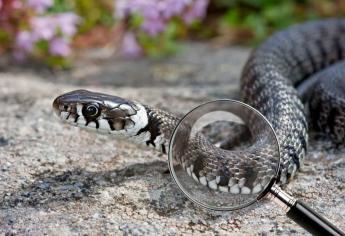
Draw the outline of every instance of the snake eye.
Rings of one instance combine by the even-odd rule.
[[[96,116],[98,113],[99,109],[97,105],[93,104],[85,106],[84,106],[82,110],[82,114],[85,116],[89,117]]]

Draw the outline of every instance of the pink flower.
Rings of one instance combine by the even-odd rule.
[[[206,14],[206,12],[209,2],[209,0],[195,0],[193,4],[189,10],[185,13],[183,17],[184,21],[188,24],[192,23],[193,21],[199,18],[203,18]]]
[[[60,29],[62,34],[66,37],[71,37],[75,34],[77,30],[76,26],[79,20],[78,16],[71,12],[66,13],[61,13],[53,15],[43,16],[33,18],[31,23],[33,32],[38,39],[42,39],[49,40],[53,38]]]
[[[141,26],[141,29],[147,33],[152,36],[156,36],[159,33],[164,31],[166,25],[165,24],[161,19],[145,19],[145,20]]]
[[[120,18],[118,19],[122,19],[128,14],[129,10],[129,4],[126,2],[129,0],[116,0],[115,5],[115,17]]]
[[[34,47],[35,39],[29,31],[21,31],[17,34],[16,41],[16,46],[20,49],[26,52],[32,52]]]
[[[71,12],[66,12],[68,13],[61,13],[56,15],[55,18],[56,23],[56,27],[60,27],[59,28],[64,35],[69,37],[73,36],[76,32],[77,30],[76,26],[80,19],[77,15]]]
[[[162,15],[167,19],[172,17],[180,15],[185,10],[186,6],[190,5],[192,2],[192,0],[166,0],[164,1],[160,1],[158,4],[158,6]]]
[[[141,54],[142,56],[142,49],[138,43],[135,36],[132,32],[129,32],[124,35],[124,36],[122,44],[122,53],[124,56],[131,57],[139,57]]]
[[[27,0],[27,6],[32,8],[38,12],[39,13],[43,13],[45,10],[53,5],[53,0]]]
[[[156,1],[141,1],[140,5],[138,5],[138,9],[134,9],[134,12],[136,12],[140,14],[145,18],[147,18],[156,19],[160,17],[160,14],[158,6]]]
[[[56,32],[56,23],[53,17],[51,16],[43,16],[41,17],[36,17],[32,19],[31,23],[32,27],[32,31],[36,38],[39,39],[43,39],[48,40],[52,39]]]
[[[59,38],[53,38],[50,43],[49,52],[53,55],[66,57],[67,56],[71,53],[71,49],[69,44],[65,39]]]

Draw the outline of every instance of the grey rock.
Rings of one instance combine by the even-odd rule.
[[[248,50],[240,48],[214,49],[199,44],[186,47],[185,51],[175,57],[161,61],[140,60],[131,61],[115,58],[97,64],[92,61],[82,61],[71,71],[52,76],[54,81],[44,74],[12,69],[7,73],[0,73],[0,105],[1,109],[0,122],[0,235],[188,235],[308,235],[305,231],[287,218],[283,210],[266,200],[247,209],[233,212],[213,212],[202,209],[190,202],[179,190],[167,172],[167,157],[150,149],[114,139],[110,137],[87,132],[62,124],[54,115],[50,105],[55,97],[64,92],[80,88],[100,91],[137,100],[178,113],[184,113],[200,103],[215,98],[238,96],[238,80],[240,69],[248,55]],[[345,228],[345,170],[345,162],[344,153],[318,148],[318,142],[312,140],[309,153],[302,170],[292,182],[286,186],[286,191],[307,202],[318,211],[322,213],[340,228]]]

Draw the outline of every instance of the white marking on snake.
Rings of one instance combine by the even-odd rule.
[[[160,135],[156,137],[154,141],[154,142],[156,146],[156,148],[160,148],[162,144],[165,144],[165,139],[163,135]]]
[[[87,127],[92,128],[96,128],[96,123],[94,122],[89,122],[87,126]]]
[[[192,176],[195,181],[199,182],[199,180],[195,174],[196,173],[192,172]]]
[[[216,176],[216,183],[219,184],[220,182],[220,176]]]
[[[111,101],[104,101],[104,105],[111,108],[112,109],[117,107],[120,105],[117,103],[115,103]]]
[[[241,188],[241,194],[250,194],[251,192],[251,191],[248,187],[244,186]]]
[[[104,119],[100,119],[99,121],[98,119],[99,127],[97,131],[100,132],[104,132],[108,133],[108,132],[110,129],[109,123],[105,120]]]
[[[128,139],[140,144],[145,143],[150,140],[151,136],[150,132],[146,131],[139,134],[138,133],[139,131],[147,126],[148,122],[148,117],[147,112],[144,106],[139,103],[134,104],[134,105],[137,109],[137,111],[135,115],[130,116],[130,119],[133,121],[134,125],[125,129],[120,130],[116,130],[110,131],[110,134],[116,136],[120,138],[125,137],[129,138]]]
[[[77,113],[79,116],[83,116],[82,111],[83,105],[79,104],[78,103],[76,107],[77,109]]]
[[[84,127],[86,125],[86,121],[84,117],[82,116],[80,116],[77,121],[77,126],[80,127]]]
[[[213,145],[215,146],[219,148],[220,148],[221,144],[221,142],[218,142]]]
[[[246,181],[246,179],[244,178],[240,178],[242,179],[239,179],[238,183],[239,187],[243,187]]]
[[[194,167],[193,163],[190,167],[191,171],[192,173],[194,169]]]
[[[186,169],[189,176],[191,176],[191,170],[189,166],[187,169]]]
[[[219,190],[222,192],[229,192],[229,188],[226,186],[219,186]]]
[[[200,183],[205,186],[207,186],[207,181],[205,176],[203,176],[199,178]]]
[[[228,185],[230,187],[236,184],[237,182],[236,178],[232,178],[234,177],[230,178]]]
[[[252,190],[252,192],[253,194],[258,193],[262,190],[262,188],[261,184],[257,184]]]
[[[130,115],[135,115],[136,113],[136,111],[130,106],[126,104],[122,104],[118,107],[123,110],[124,110]]]
[[[134,125],[135,125],[133,121],[129,120],[127,120],[126,119],[124,128],[127,129],[134,127]]]
[[[73,121],[75,121],[75,116],[71,115],[70,115],[66,121],[71,124],[76,126],[77,124]]]
[[[86,129],[91,131],[95,131],[96,129],[96,123],[94,122],[90,122],[86,125],[88,126],[85,126]]]
[[[240,193],[240,189],[238,185],[239,184],[236,184],[230,187],[230,193],[237,194],[238,194]]]
[[[60,114],[61,119],[66,120],[66,119],[69,114],[69,112],[64,112],[63,110]]]
[[[217,186],[218,187],[216,183],[216,182],[215,178],[214,180],[212,180],[208,182],[208,186],[212,189],[217,190]]]

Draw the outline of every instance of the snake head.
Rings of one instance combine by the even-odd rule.
[[[135,136],[147,125],[148,121],[147,113],[145,108],[142,104],[115,96],[83,90],[76,90],[64,94],[56,98],[53,103],[53,110],[63,121],[75,126],[104,133],[114,134],[126,138]]]

